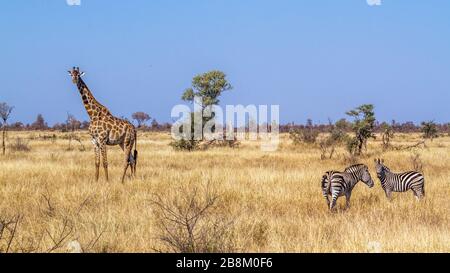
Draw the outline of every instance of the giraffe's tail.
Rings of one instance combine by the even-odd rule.
[[[137,162],[138,153],[137,148],[137,132],[135,129],[134,135],[135,133],[134,137],[135,143],[134,141],[135,147],[133,154],[134,159],[135,163],[134,163],[136,166]]]

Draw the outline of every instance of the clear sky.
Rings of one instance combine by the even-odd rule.
[[[440,122],[450,122],[450,1],[430,0],[383,0],[379,6],[369,6],[365,0],[129,0],[81,0],[81,6],[69,6],[65,0],[23,0],[19,1],[0,1],[0,100],[15,106],[11,121],[32,122],[38,113],[42,113],[49,123],[64,121],[68,112],[83,120],[88,119],[78,93],[66,71],[73,66],[78,66],[86,72],[85,80],[97,99],[118,116],[130,116],[133,111],[145,111],[160,121],[171,121],[170,113],[173,106],[181,102],[180,97],[194,75],[214,69],[224,70],[235,89],[223,94],[221,104],[280,104],[280,121],[303,123],[309,117],[315,122],[326,122],[329,117],[335,120],[345,116],[344,112],[363,103],[374,103],[378,120],[416,121],[433,120]]]

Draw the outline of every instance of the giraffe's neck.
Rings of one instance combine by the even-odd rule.
[[[82,79],[79,79],[77,86],[81,96],[83,103],[91,121],[97,118],[101,115],[111,115],[108,109],[97,101],[87,86]]]

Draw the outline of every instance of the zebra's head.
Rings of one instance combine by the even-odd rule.
[[[371,177],[368,167],[365,164],[361,170],[362,171],[361,180],[370,188],[372,188],[374,186],[374,182]]]
[[[384,164],[384,160],[382,159],[375,159],[374,162],[375,162],[375,166],[377,174],[377,177],[380,178],[384,176],[386,171],[389,171],[389,167],[388,169]]]
[[[374,186],[374,182],[371,177],[369,170],[367,166],[363,164],[357,164],[349,167],[344,170],[346,172],[353,174],[354,177],[359,181],[361,181],[371,188]]]

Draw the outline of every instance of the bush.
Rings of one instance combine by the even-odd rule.
[[[173,198],[168,197],[163,198],[157,194],[152,203],[155,205],[156,223],[160,231],[159,238],[166,249],[158,250],[164,252],[189,253],[206,253],[229,252],[235,251],[233,220],[232,222],[218,210],[218,204],[219,198],[217,194],[212,193],[207,189],[205,193],[199,194],[198,188],[194,187],[185,188]]]
[[[296,145],[302,143],[300,142],[311,143],[309,144],[315,143],[320,132],[313,125],[311,120],[308,120],[306,125],[303,129],[297,128],[291,128],[290,132],[289,130],[290,138],[293,142]]]
[[[437,137],[438,137],[438,131],[436,123],[432,121],[427,121],[429,122],[422,122],[422,125],[421,130],[423,134],[423,138],[432,140]]]
[[[29,146],[29,141],[27,141],[21,138],[16,138],[16,141],[10,146],[11,150],[15,151],[19,151],[26,152],[30,151],[31,149]]]
[[[171,142],[169,145],[176,150],[183,150],[192,151],[198,149],[198,147],[199,141],[194,140],[190,140],[180,139],[181,140],[176,140]]]
[[[346,143],[349,139],[346,130],[348,130],[349,126],[348,122],[344,119],[342,119],[333,124],[330,120],[329,125],[329,136],[319,142],[319,146],[321,151],[321,158],[322,160],[327,158],[331,159],[335,152],[336,146],[343,144],[341,143]]]
[[[384,121],[381,125],[383,149],[386,150],[391,147],[391,143],[390,142],[391,140],[394,136],[394,132],[393,127],[385,122]]]
[[[423,172],[423,164],[419,153],[414,153],[414,154],[410,156],[410,160],[412,165],[413,170],[419,172]]]

